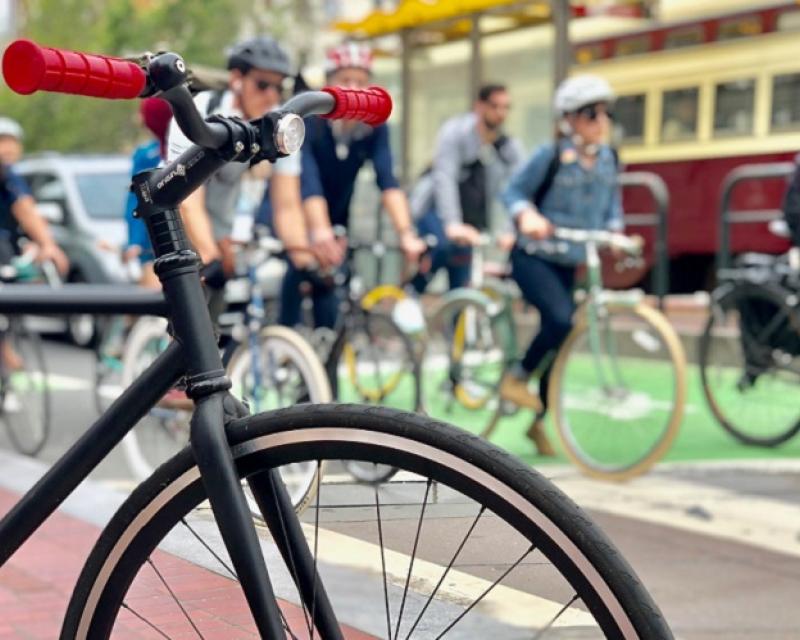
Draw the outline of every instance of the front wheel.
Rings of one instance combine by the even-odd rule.
[[[686,362],[684,350],[676,333],[662,313],[640,303],[635,306],[608,306],[595,308],[596,320],[590,321],[587,314],[593,311],[587,308],[559,351],[553,367],[548,398],[563,446],[570,459],[586,474],[604,479],[622,481],[644,473],[664,456],[678,433],[685,406],[686,382]]]
[[[297,407],[246,418],[229,425],[228,437],[240,478],[258,486],[253,478],[282,465],[308,460],[318,465],[349,459],[397,465],[402,472],[393,481],[371,487],[338,481],[324,482],[301,521],[318,579],[302,606],[293,582],[294,568],[283,563],[269,534],[260,532],[262,550],[283,613],[281,621],[289,637],[311,637],[315,603],[311,595],[326,590],[344,637],[421,638],[619,638],[661,640],[673,638],[657,607],[619,552],[579,508],[537,472],[483,440],[422,416],[375,407],[331,405]],[[101,536],[81,574],[67,611],[61,638],[103,640],[132,628],[173,637],[186,633],[198,637],[240,637],[257,634],[241,590],[231,570],[190,449],[165,464],[126,501]],[[270,494],[259,499],[269,517]]]

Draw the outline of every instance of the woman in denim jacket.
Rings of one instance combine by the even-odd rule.
[[[555,111],[559,117],[557,142],[540,146],[511,180],[502,197],[515,223],[518,233],[517,244],[511,254],[512,274],[526,301],[538,309],[541,320],[539,333],[535,336],[523,358],[506,372],[500,387],[500,398],[533,410],[538,414],[527,434],[542,455],[553,455],[554,451],[542,430],[550,366],[558,349],[571,330],[574,310],[573,289],[576,266],[585,260],[583,245],[569,245],[566,253],[547,251],[548,239],[555,227],[620,230],[623,226],[620,194],[617,185],[617,163],[615,153],[603,143],[611,115],[610,108],[615,96],[606,80],[595,76],[583,75],[567,79],[559,86],[555,96]],[[528,388],[529,377],[539,371],[539,395]]]

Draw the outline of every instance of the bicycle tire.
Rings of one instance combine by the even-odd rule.
[[[636,316],[657,334],[659,340],[665,347],[672,372],[674,394],[667,421],[657,440],[633,460],[620,464],[603,462],[580,447],[574,428],[565,414],[566,395],[564,390],[566,371],[573,349],[590,329],[585,314],[580,313],[578,322],[566,339],[556,357],[551,376],[548,404],[553,411],[554,419],[564,451],[573,463],[589,476],[612,481],[627,481],[648,471],[667,453],[679,431],[685,407],[686,397],[686,360],[685,353],[679,338],[665,317],[657,310],[640,303],[635,306],[606,306],[607,318],[624,313]],[[630,436],[631,431],[624,435]]]
[[[332,395],[328,379],[323,366],[316,354],[306,340],[299,334],[290,328],[278,326],[263,327],[259,335],[259,349],[262,354],[270,352],[289,359],[290,363],[301,376],[308,393],[301,401],[319,404],[332,402]],[[301,468],[296,465],[285,472],[301,477],[298,483],[286,483],[295,509],[300,514],[313,499],[319,482],[318,476],[321,471],[317,470],[315,465],[309,468]],[[252,354],[248,344],[242,343],[234,350],[227,367],[227,372],[232,384],[234,396],[237,390],[243,391],[245,384],[243,380],[252,359]],[[257,505],[250,500],[251,512],[258,513]],[[291,407],[295,404],[295,398],[288,398]],[[281,404],[271,409],[281,408],[287,404]],[[255,407],[260,413],[264,407]],[[243,396],[239,400],[247,400]],[[287,476],[282,474],[286,481]]]
[[[228,438],[241,477],[299,457],[319,460],[346,455],[382,462],[391,457],[411,472],[429,474],[427,483],[436,482],[440,492],[450,487],[484,507],[489,509],[492,526],[506,526],[539,554],[534,571],[544,571],[544,559],[566,586],[570,606],[579,598],[601,633],[608,638],[672,639],[672,635],[659,610],[631,568],[607,538],[578,507],[539,473],[492,445],[451,426],[421,416],[377,407],[323,405],[280,410],[239,420],[229,426]],[[190,450],[186,450],[161,467],[153,476],[134,491],[103,531],[80,575],[68,607],[60,638],[64,640],[108,639],[131,584],[135,597],[135,579],[165,535],[187,518],[206,496]],[[500,551],[500,546],[483,546],[484,551]],[[409,567],[406,588],[414,584]],[[455,611],[463,611],[467,603],[462,600]],[[480,621],[470,617],[470,629]],[[360,593],[356,602],[364,608]],[[391,620],[387,617],[387,626],[391,635]]]
[[[36,333],[28,330],[22,317],[9,319],[9,329],[4,333],[3,340],[9,340],[11,347],[19,357],[22,363],[22,369],[14,372],[5,372],[0,376],[2,387],[2,409],[0,416],[12,445],[17,452],[32,457],[37,455],[44,448],[50,433],[52,410],[47,368],[40,336]]]
[[[741,326],[737,317],[727,317],[728,311],[735,311],[745,297],[766,304],[776,309],[772,316],[777,317],[781,309],[800,335],[800,325],[793,309],[786,304],[785,297],[780,291],[753,283],[739,283],[713,305],[698,345],[698,359],[702,389],[709,408],[717,421],[730,435],[743,444],[764,447],[777,447],[794,437],[800,430],[800,409],[791,404],[800,376],[800,372],[789,376],[784,386],[768,393],[766,401],[752,400],[753,391],[760,385],[763,389],[765,376],[772,375],[767,371],[760,373],[760,379],[742,388],[740,383],[747,372],[747,364],[741,345]],[[775,419],[776,410],[782,409],[782,400],[788,401],[789,405],[780,420]],[[732,402],[739,396],[744,401],[732,407]],[[738,329],[739,335],[732,335],[731,329]],[[723,376],[730,379],[720,383]],[[725,405],[731,407],[726,412]]]

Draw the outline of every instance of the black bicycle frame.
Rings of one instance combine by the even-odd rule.
[[[6,561],[177,381],[185,377],[187,393],[197,405],[190,426],[191,447],[217,523],[259,632],[262,638],[285,638],[280,615],[250,513],[225,434],[226,421],[242,416],[241,405],[228,394],[230,383],[224,371],[199,274],[198,259],[186,236],[178,209],[179,203],[229,160],[248,161],[259,149],[252,145],[242,153],[241,142],[236,142],[236,126],[247,132],[248,123],[237,121],[219,125],[228,131],[228,149],[220,152],[195,145],[166,167],[134,176],[133,189],[138,201],[137,212],[146,223],[156,256],[155,270],[162,283],[174,341],[53,466],[0,522],[0,567]],[[250,483],[265,520],[272,531],[287,531],[285,538],[275,538],[281,553],[297,567],[294,577],[306,606],[313,611],[316,627],[325,639],[340,640],[342,635],[279,473],[274,470]],[[184,96],[172,105],[186,107]],[[26,305],[20,304],[15,313],[26,313]],[[82,311],[77,299],[73,313]],[[176,120],[184,120],[176,109]]]

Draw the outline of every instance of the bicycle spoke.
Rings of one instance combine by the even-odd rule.
[[[147,625],[163,637],[171,640],[169,636],[159,629],[148,620],[129,606],[124,601],[121,606]]]
[[[416,628],[425,613],[455,562],[486,509],[485,505],[481,507],[477,515],[455,552],[442,575],[429,596],[404,640],[409,640],[413,632]]]
[[[422,525],[427,504],[428,495],[433,481],[429,477],[427,482],[416,533],[406,581],[405,583],[399,612],[394,636],[395,640],[399,636],[399,632],[410,582],[419,541]]]
[[[185,518],[181,518],[181,522],[210,554],[226,569],[234,580],[238,583],[239,581],[238,577],[232,567],[222,559],[220,555],[212,549],[186,521]],[[290,630],[288,623],[282,610],[279,607],[279,612],[284,628],[290,635],[293,640],[298,640],[294,633]]]
[[[531,545],[527,551],[512,565],[494,582],[450,624],[436,637],[436,640],[441,638],[461,620],[482,600],[508,575],[529,555],[534,551],[535,546]]]
[[[228,571],[232,578],[238,582],[239,580],[234,570],[229,564],[225,562],[217,552],[212,549],[186,521],[185,518],[181,518],[181,522],[192,534],[200,543],[203,547],[207,549],[212,556]]]
[[[387,640],[391,638],[390,608],[388,594],[388,586],[385,556],[385,549],[383,541],[382,525],[382,521],[380,513],[380,507],[378,486],[376,485],[374,489],[375,493],[375,498],[378,532],[379,542],[381,553],[381,558],[383,581],[385,605],[387,628]]]
[[[546,632],[550,630],[558,619],[580,598],[576,593],[559,611],[547,625],[541,629],[539,631],[533,639],[533,640],[537,640],[543,637]]]
[[[174,600],[176,604],[182,612],[189,623],[201,639],[205,640],[204,637],[197,627],[189,614],[180,602],[177,597],[155,565],[151,558],[148,558],[147,562],[151,567]]]

